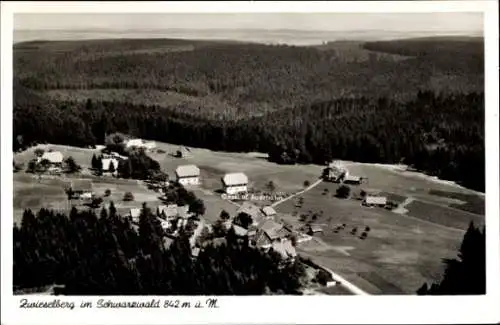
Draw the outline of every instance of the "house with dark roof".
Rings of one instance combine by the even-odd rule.
[[[262,208],[262,211],[266,218],[267,217],[273,217],[277,214],[274,208],[270,206],[265,206],[267,207]]]
[[[72,198],[79,199],[86,199],[84,200],[92,199],[93,195],[94,195],[93,191],[92,182],[91,180],[84,179],[82,180],[75,180],[71,181],[71,183],[70,187],[73,194]]]
[[[261,209],[257,206],[249,202],[245,201],[238,209],[236,213],[236,215],[243,213],[248,214],[252,219],[252,224],[256,226],[257,225],[264,219],[264,215]]]

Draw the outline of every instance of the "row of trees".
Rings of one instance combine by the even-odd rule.
[[[118,131],[148,139],[224,151],[253,151],[268,152],[271,160],[280,163],[315,163],[322,164],[335,158],[362,162],[393,163],[404,162],[428,173],[446,179],[457,181],[470,188],[484,190],[484,164],[485,160],[484,131],[484,93],[441,95],[431,92],[420,92],[411,101],[401,103],[385,98],[376,99],[362,98],[344,98],[283,110],[257,117],[235,121],[205,119],[202,112],[196,117],[188,113],[170,112],[167,108],[112,102],[45,102],[43,108],[37,105],[16,105],[14,111],[14,147],[18,148],[38,142],[64,143],[70,145],[85,146],[103,142],[106,134]],[[133,165],[141,159],[142,155],[132,156],[126,164],[117,168],[126,176],[143,177],[141,169],[135,169]],[[146,163],[155,170],[157,163]],[[40,115],[41,109],[46,114]]]
[[[56,283],[64,285],[63,294],[74,295],[254,295],[269,293],[297,294],[304,271],[298,262],[281,268],[277,262],[279,258],[276,254],[265,254],[237,240],[235,236],[226,236],[226,245],[206,246],[196,259],[192,259],[188,236],[181,231],[180,235],[167,250],[164,245],[164,233],[155,215],[144,206],[140,219],[138,232],[133,229],[130,220],[119,216],[112,204],[108,210],[103,209],[99,217],[91,211],[79,211],[72,209],[68,216],[43,209],[36,214],[29,210],[25,211],[21,226],[14,225],[14,260],[13,279],[15,288],[26,288],[42,286]]]

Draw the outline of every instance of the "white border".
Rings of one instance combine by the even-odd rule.
[[[107,2],[22,2],[1,4],[1,45],[2,50],[1,73],[2,94],[1,99],[1,177],[2,266],[1,275],[2,324],[100,324],[107,323],[142,324],[146,320],[152,324],[248,323],[386,323],[495,323],[499,321],[498,303],[500,299],[499,195],[498,88],[498,1],[455,1],[318,2],[137,2],[133,3]],[[54,13],[59,12],[95,13],[100,12],[116,13],[177,12],[382,12],[484,12],[486,84],[486,166],[487,271],[487,295],[480,297],[420,297],[412,296],[330,297],[320,296],[298,297],[234,297],[219,298],[220,309],[154,310],[147,311],[98,309],[65,311],[38,310],[24,311],[17,308],[18,297],[14,298],[11,291],[12,267],[12,166],[12,25],[14,12]],[[82,299],[71,298],[66,300],[81,301]]]

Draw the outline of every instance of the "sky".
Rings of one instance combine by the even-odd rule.
[[[96,29],[137,30],[152,29],[265,29],[270,30],[283,29],[329,31],[364,30],[381,30],[410,31],[463,32],[479,32],[483,30],[483,17],[481,13],[330,13],[238,13],[234,14],[222,13],[218,14],[206,13],[135,14],[84,14],[68,13],[48,14],[44,13],[30,14],[14,14],[14,30],[62,29],[67,30]]]

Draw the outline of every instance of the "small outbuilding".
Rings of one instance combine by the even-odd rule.
[[[363,199],[362,204],[365,206],[373,207],[374,206],[385,207],[387,204],[387,197],[383,196],[378,196],[368,195]]]

